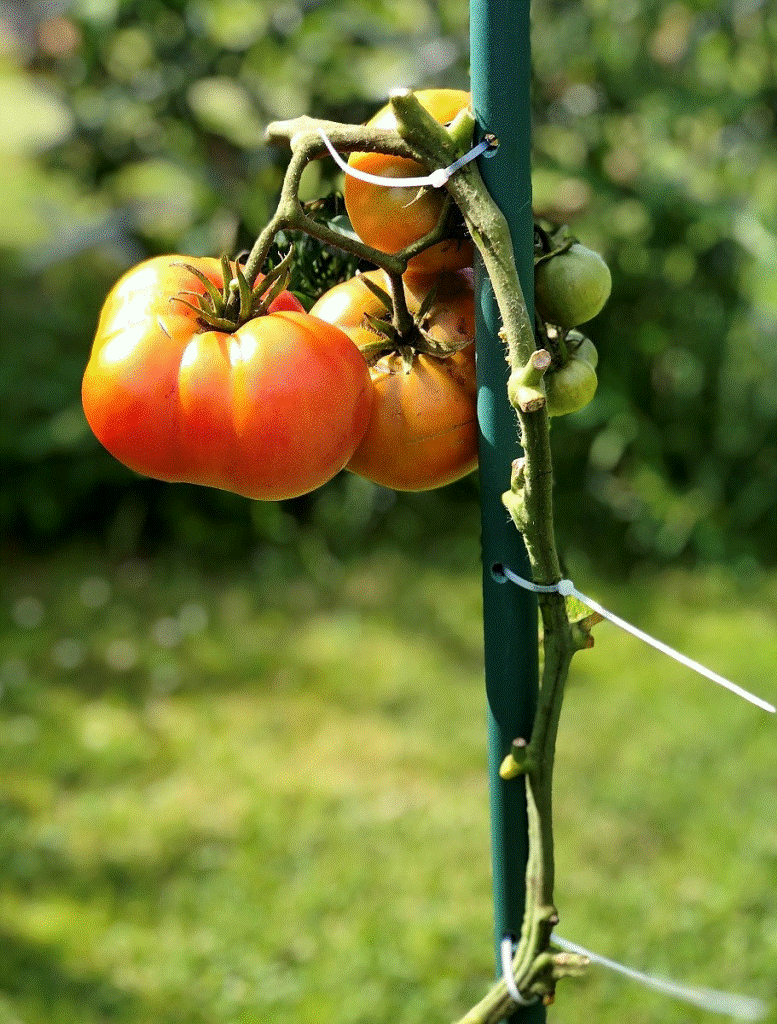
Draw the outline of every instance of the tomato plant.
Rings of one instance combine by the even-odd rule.
[[[344,189],[346,209],[354,230],[365,243],[383,252],[395,253],[414,242],[433,229],[442,215],[445,199],[444,190],[412,187],[388,187],[367,183],[346,174]],[[462,237],[447,239],[425,250],[410,261],[409,269],[414,272],[460,269],[471,265],[473,252],[471,241]],[[349,164],[357,169],[388,178],[422,176],[426,169],[413,160],[379,153],[356,152],[349,159]],[[470,94],[466,91],[447,89],[418,90],[415,96],[436,120],[445,125],[470,103]],[[378,128],[396,128],[396,121],[390,106],[385,106],[368,124]]]
[[[345,466],[366,431],[372,395],[369,371],[364,358],[345,333],[305,313],[297,299],[283,290],[270,302],[268,314],[255,316],[232,331],[209,328],[190,299],[200,302],[209,292],[205,279],[218,290],[223,287],[222,263],[212,258],[155,257],[132,269],[119,280],[105,300],[82,386],[83,408],[93,432],[110,453],[133,470],[160,480],[196,483],[229,490],[247,497],[272,500],[296,496],[322,485]]]
[[[383,271],[372,271],[337,285],[318,300],[310,313],[338,326],[372,359],[371,373],[374,390],[372,411],[365,435],[346,468],[380,484],[398,490],[424,490],[442,486],[467,474],[477,466],[477,440],[473,280],[471,271],[463,270],[435,275],[406,275],[403,281],[408,310],[417,319],[414,336],[395,342],[382,337],[374,322],[390,318],[385,305],[366,282],[387,290],[389,281]]]

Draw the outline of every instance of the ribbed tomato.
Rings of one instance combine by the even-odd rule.
[[[150,259],[126,273],[111,290],[103,307],[81,392],[87,420],[98,439],[118,460],[137,472],[161,480],[196,483],[232,491],[250,498],[274,500],[296,496],[322,485],[346,465],[363,436],[369,419],[372,394],[368,365],[352,341],[340,330],[306,314],[294,296],[284,291],[272,302],[268,314],[252,318],[232,332],[210,329],[186,303],[208,291],[189,266],[199,271],[220,290],[223,284],[220,261],[171,255]]]
[[[364,242],[381,251],[393,254],[425,235],[435,227],[443,211],[444,191],[431,188],[389,187],[364,182],[346,174],[344,185],[345,206],[353,228]],[[464,268],[472,264],[473,250],[471,240],[452,237],[431,247],[412,259],[408,267],[412,272],[429,272]],[[385,154],[357,152],[350,155],[349,164],[357,169],[388,178],[424,176],[425,168],[415,161]],[[470,103],[470,94],[464,91],[448,89],[419,90],[415,95],[424,108],[441,124],[448,123]],[[370,120],[369,125],[384,128],[396,128],[396,121],[391,108],[388,104]]]
[[[372,411],[366,433],[346,468],[382,485],[398,490],[419,491],[438,487],[465,476],[477,466],[477,442],[473,283],[471,270],[430,275],[405,275],[404,284],[408,310],[417,315],[431,288],[436,288],[433,299],[421,322],[415,353],[403,347],[379,358],[370,369],[374,391]],[[380,298],[364,283],[365,277],[386,291],[390,284],[382,271],[372,271],[335,286],[317,301],[310,313],[335,325],[347,333],[362,350],[374,350],[381,339],[366,317],[387,318],[387,311]],[[423,347],[451,354],[435,356],[418,350]]]

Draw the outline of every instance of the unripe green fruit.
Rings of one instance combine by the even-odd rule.
[[[591,364],[594,369],[597,367],[599,358],[597,349],[592,341],[578,332],[571,332],[566,338],[567,347],[571,357],[583,360]]]
[[[598,381],[596,372],[592,364],[583,358],[571,357],[564,365],[553,371],[549,371],[545,376],[545,385],[548,416],[560,416],[575,412],[587,405],[593,398],[597,388]]]
[[[541,260],[535,267],[535,305],[537,313],[545,322],[567,329],[586,322],[594,317],[604,306],[611,292],[611,275],[607,264],[599,254],[576,242],[569,249],[547,259]]]

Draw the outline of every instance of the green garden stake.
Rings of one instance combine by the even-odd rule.
[[[536,597],[499,577],[492,566],[504,564],[525,576],[531,576],[522,538],[506,514],[500,497],[510,486],[511,462],[521,453],[517,440],[517,420],[506,393],[508,370],[503,342],[497,337],[500,324],[497,306],[482,267],[476,267],[477,283],[476,316],[483,575],[485,672],[488,712],[493,875],[496,955],[504,934],[520,935],[525,899],[525,875],[528,847],[525,792],[521,779],[502,780],[499,767],[515,738],[529,738],[535,710],[538,682],[538,630]],[[474,112],[481,133],[493,133],[500,143],[491,156],[480,158],[479,167],[486,186],[507,219],[513,240],[517,268],[526,300],[533,302],[533,226],[530,169],[530,0],[471,0],[471,82]],[[545,1020],[545,1007],[537,1003],[517,1010],[510,1020],[536,1024]]]

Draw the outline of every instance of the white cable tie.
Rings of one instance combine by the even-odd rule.
[[[565,581],[561,581],[555,584],[545,585],[537,584],[521,577],[507,567],[502,565],[495,566],[495,572],[504,576],[512,582],[520,586],[525,589],[535,593],[553,593],[560,592],[560,583]]]
[[[446,168],[444,170],[446,176],[446,180],[462,167],[472,161],[495,145],[493,136],[491,137],[485,137],[476,145]]]
[[[337,164],[346,174],[366,182],[386,187],[417,187],[430,186],[434,188],[442,188],[454,173],[467,163],[475,159],[492,146],[492,141],[486,138],[446,168],[439,168],[427,175],[415,177],[397,178],[376,175],[363,171],[348,164],[337,151],[322,128],[318,126],[318,132],[330,154]]]
[[[756,998],[705,988],[690,987],[636,970],[588,950],[570,941],[554,935],[551,941],[563,950],[585,956],[593,962],[664,994],[694,1005],[708,1011],[730,1016],[745,1021],[758,1021],[766,1015],[768,1007],[764,1001]]]
[[[514,938],[507,933],[500,942],[500,955],[502,979],[512,1000],[519,1006],[528,1006],[536,1001],[536,997],[528,1000],[521,995],[516,983],[513,972]]]
[[[764,710],[774,714],[777,710],[774,705],[755,695],[715,672],[634,626],[618,616],[610,612],[593,599],[577,590],[572,581],[563,579],[556,584],[548,585],[538,585],[519,576],[506,567],[501,566],[500,570],[504,576],[525,589],[538,593],[557,592],[563,596],[573,596],[603,617],[686,667]]]

